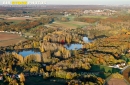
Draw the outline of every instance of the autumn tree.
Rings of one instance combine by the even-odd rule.
[[[23,73],[21,73],[20,76],[20,82],[23,83],[25,82],[25,77]]]

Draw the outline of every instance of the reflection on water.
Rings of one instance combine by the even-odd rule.
[[[91,40],[87,37],[83,37],[83,41],[86,43],[92,42],[92,40]]]
[[[24,57],[25,57],[32,54],[37,54],[41,55],[40,50],[39,49],[29,48],[31,49],[27,49],[17,50],[12,50],[14,51],[9,50],[5,51],[11,53],[11,52],[15,52],[23,56]]]
[[[66,44],[63,46],[69,50],[77,50],[81,49],[83,45],[81,44],[69,44],[71,45]],[[87,37],[83,37],[83,41],[86,43],[92,42],[92,40],[91,40]]]
[[[41,56],[40,50],[39,52],[32,49],[28,49],[30,50],[23,50],[18,52],[18,54],[23,55],[21,56],[25,57],[32,54],[40,54]]]
[[[9,50],[5,52],[15,52],[23,56],[24,57],[25,57],[32,54],[40,54],[41,56],[41,53],[39,49],[36,49],[32,48],[30,49],[16,50],[11,51]],[[77,50],[81,49],[83,45],[81,44],[69,44],[71,45],[65,44],[64,47],[65,47],[69,50]],[[83,41],[86,43],[92,42],[92,40],[89,40],[88,37],[83,37]]]
[[[78,49],[82,48],[82,44],[73,44],[67,45],[68,44],[64,45],[68,50],[80,50]]]

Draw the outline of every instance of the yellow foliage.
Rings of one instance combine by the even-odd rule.
[[[130,65],[130,62],[128,62],[128,65]]]
[[[128,35],[130,35],[130,32],[125,33]]]
[[[66,79],[72,79],[72,76],[70,72],[69,71],[66,75]]]
[[[30,72],[38,72],[38,67],[34,66],[30,69]]]
[[[20,76],[20,82],[25,82],[25,78],[23,73],[21,73]]]
[[[112,78],[124,79],[123,75],[122,75],[118,73],[114,73],[113,75],[112,73]]]

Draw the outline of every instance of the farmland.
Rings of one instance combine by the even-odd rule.
[[[5,33],[1,33],[0,31],[0,46],[6,46],[18,43],[18,42],[26,40],[24,38],[16,34]]]

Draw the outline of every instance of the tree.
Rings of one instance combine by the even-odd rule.
[[[67,72],[66,77],[66,79],[72,79],[72,76],[70,72]]]
[[[38,73],[38,67],[37,66],[33,66],[30,70],[30,72],[33,72]]]
[[[41,69],[40,70],[40,74],[43,74],[44,70],[43,68]]]
[[[41,52],[44,52],[44,49],[42,44],[39,48]]]
[[[47,79],[49,77],[49,73],[47,72],[45,73],[43,73],[43,79]]]
[[[20,81],[21,83],[25,82],[25,77],[23,73],[21,73],[20,76]]]
[[[51,67],[50,66],[46,66],[46,70],[49,71],[51,70]]]
[[[13,79],[11,83],[11,85],[18,85],[18,83],[16,79]]]

